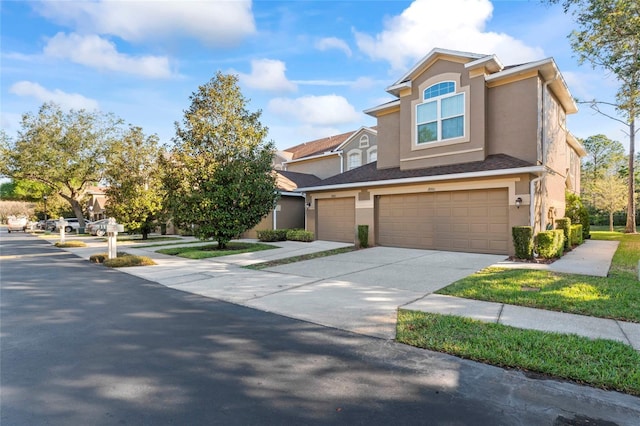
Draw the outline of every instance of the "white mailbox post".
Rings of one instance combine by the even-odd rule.
[[[124,232],[124,228],[123,225],[117,224],[115,218],[112,217],[108,219],[107,229],[106,229],[108,237],[108,258],[112,259],[117,257],[117,236],[118,232]]]
[[[61,217],[60,217],[57,223],[57,226],[59,230],[60,236],[60,243],[63,244],[65,243],[65,229],[68,224],[69,223],[63,219],[65,218]]]

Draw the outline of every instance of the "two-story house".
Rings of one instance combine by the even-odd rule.
[[[585,155],[584,148],[566,129],[566,115],[577,112],[577,107],[553,58],[507,67],[494,55],[483,55],[439,49],[434,49],[386,90],[396,99],[364,111],[377,119],[377,161],[327,178],[312,186],[299,188],[306,196],[307,229],[315,232],[316,239],[355,242],[357,225],[369,225],[369,243],[375,245],[504,254],[514,253],[510,229],[514,226],[531,225],[537,233],[565,214],[565,189],[580,193],[580,158]]]
[[[314,175],[322,179],[330,177],[375,161],[377,160],[377,131],[375,127],[361,127],[360,129],[303,143],[278,152],[276,156],[276,169]]]
[[[274,209],[253,228],[242,234],[243,238],[255,238],[257,234],[256,230],[301,228],[305,228],[305,202],[303,194],[295,192],[299,186],[308,186],[316,183],[322,179],[359,167],[364,164],[376,161],[377,157],[377,132],[375,128],[362,127],[357,130],[302,143],[275,153],[273,163],[277,188],[280,193],[280,198]]]

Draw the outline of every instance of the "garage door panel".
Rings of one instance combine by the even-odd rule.
[[[379,196],[377,205],[378,213],[377,219],[378,241],[380,245],[461,251],[471,251],[504,254],[508,253],[509,232],[508,223],[508,195],[506,189],[492,189],[488,190],[476,190]],[[417,199],[418,209],[408,203],[410,199],[412,204]],[[402,216],[394,216],[394,212],[402,212]]]
[[[354,242],[355,236],[355,198],[337,198],[335,199],[320,199],[317,203],[317,213],[318,219],[317,224],[317,238],[321,240],[347,242]]]

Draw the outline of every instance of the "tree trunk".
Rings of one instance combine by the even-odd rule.
[[[629,127],[630,132],[629,135],[630,142],[629,161],[629,174],[627,214],[625,233],[636,233],[635,212],[636,214],[635,201],[635,177],[634,168],[635,146],[635,113],[632,111]]]
[[[614,231],[614,217],[613,212],[609,212],[609,231],[612,232]]]

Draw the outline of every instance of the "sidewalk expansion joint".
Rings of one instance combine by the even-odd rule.
[[[499,324],[500,324],[501,318],[505,305],[503,302],[500,307],[500,310],[497,317],[496,323]]]
[[[614,320],[620,331],[626,340],[626,343],[631,346],[633,347],[633,345],[630,338],[629,337],[621,326],[619,321],[618,320]]]

